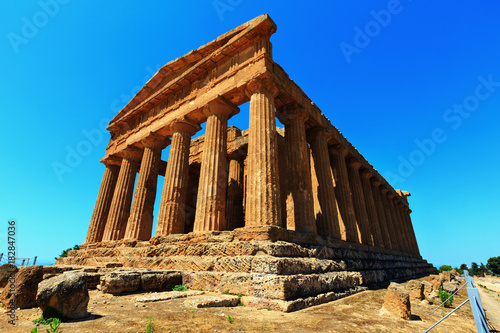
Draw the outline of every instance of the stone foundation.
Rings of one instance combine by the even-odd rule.
[[[150,241],[125,240],[86,244],[79,251],[70,251],[67,258],[58,258],[57,264],[105,267],[112,265],[135,268],[149,268],[178,271],[182,272],[182,283],[193,289],[218,292],[228,291],[233,294],[240,294],[261,299],[287,301],[292,303],[274,303],[276,308],[291,309],[301,308],[346,296],[369,287],[403,279],[415,278],[437,272],[435,268],[420,257],[412,256],[402,252],[329,238],[325,239],[316,235],[299,233],[277,227],[261,227],[257,228],[242,228],[229,231],[194,233],[153,237]]]

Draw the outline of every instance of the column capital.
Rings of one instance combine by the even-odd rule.
[[[390,190],[385,187],[381,187],[380,189],[383,194],[385,194],[389,192],[389,191]]]
[[[141,142],[144,147],[155,148],[159,148],[163,149],[170,144],[170,139],[153,132],[149,132],[151,133],[145,138],[141,140]]]
[[[113,155],[109,155],[102,158],[100,161],[102,163],[106,166],[116,165],[119,166],[121,165],[121,158],[117,156]]]
[[[349,154],[348,150],[344,148],[344,147],[339,144],[335,145],[334,145],[329,148],[329,153],[339,155],[345,157],[349,155]]]
[[[371,180],[372,184],[377,187],[379,187],[382,183],[377,177],[373,177]]]
[[[362,169],[360,173],[362,178],[371,179],[373,177],[373,173],[370,170],[366,169]]]
[[[329,132],[323,127],[316,127],[309,129],[306,134],[307,134],[308,141],[323,140],[323,141],[328,142],[332,136],[330,132]]]
[[[178,119],[173,121],[169,126],[169,129],[173,132],[171,133],[177,132],[186,133],[190,136],[194,135],[197,132],[201,129],[200,125],[186,118],[182,118],[184,119]]]
[[[276,85],[270,78],[264,77],[258,77],[260,78],[255,78],[250,80],[246,85],[244,89],[245,94],[250,98],[255,92],[261,91],[265,91],[269,93],[274,97],[278,96],[279,91],[278,87]]]
[[[361,168],[362,165],[363,164],[354,158],[350,158],[347,162],[347,165],[351,168],[356,169],[356,170]]]
[[[392,200],[392,199],[396,198],[395,197],[394,193],[390,192],[389,191],[387,195],[388,197],[388,198]]]
[[[282,123],[286,125],[287,125],[290,120],[293,119],[299,119],[305,122],[309,117],[309,115],[301,105],[296,102],[292,102],[284,106],[277,110],[277,116]]]
[[[240,108],[221,95],[218,95],[215,99],[207,103],[203,108],[203,114],[208,117],[211,114],[222,114],[230,117],[240,112]]]
[[[130,145],[121,151],[117,153],[117,155],[123,157],[121,158],[133,159],[137,160],[141,158],[143,153],[143,150],[132,145]]]

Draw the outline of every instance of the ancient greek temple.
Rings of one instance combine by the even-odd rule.
[[[86,239],[81,248],[57,262],[87,265],[117,262],[124,266],[181,270],[188,285],[207,290],[226,290],[251,296],[291,301],[310,298],[317,302],[376,283],[422,275],[435,270],[420,255],[410,216],[408,201],[409,192],[394,189],[337,129],[273,58],[270,38],[276,31],[276,25],[268,15],[262,15],[219,37],[213,41],[163,66],[109,123],[111,138],[101,161],[105,168]],[[249,101],[249,128],[243,131],[228,124],[228,120],[240,111],[239,106]],[[153,214],[157,191],[162,191],[158,218]],[[168,161],[161,160],[162,150],[170,146]],[[164,177],[163,188],[156,187],[159,176]],[[205,134],[194,138],[205,122]],[[285,128],[277,127],[276,117]],[[156,233],[151,234],[156,222]]]

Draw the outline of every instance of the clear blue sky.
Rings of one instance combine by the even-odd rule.
[[[500,49],[500,3],[484,1],[439,2],[427,0],[375,1],[251,1],[247,0],[193,1],[148,1],[141,3],[129,1],[61,1],[43,0],[39,1],[4,1],[0,3],[0,88],[2,157],[0,180],[0,253],[6,251],[7,220],[17,219],[18,255],[22,257],[38,256],[42,263],[50,263],[63,249],[83,243],[104,170],[98,160],[103,156],[109,136],[100,129],[138,90],[159,67],[262,13],[269,13],[279,29],[272,37],[274,58],[358,149],[394,186],[411,192],[410,203],[414,226],[422,256],[436,265],[484,262],[490,257],[500,255],[499,191]],[[229,122],[245,129],[248,124],[246,111]],[[65,173],[54,173],[54,163],[68,166]],[[81,159],[68,159],[72,152],[77,152]]]

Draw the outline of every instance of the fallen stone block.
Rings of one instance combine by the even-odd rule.
[[[401,318],[407,320],[411,318],[411,305],[408,291],[401,285],[392,281],[389,286],[386,294],[384,300],[384,304],[381,310],[381,314],[388,312],[396,317]]]
[[[201,308],[216,307],[232,307],[236,306],[239,302],[239,297],[231,295],[220,295],[218,296],[210,296],[197,298],[193,299],[189,299],[184,302],[185,305],[189,307]]]

